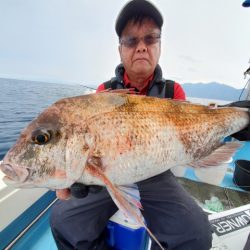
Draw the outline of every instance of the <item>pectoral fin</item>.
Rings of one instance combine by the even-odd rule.
[[[189,164],[188,165],[195,168],[204,168],[217,166],[221,165],[226,162],[229,161],[236,151],[238,149],[242,146],[242,143],[238,142],[228,142],[219,147],[206,157],[195,162],[193,162]]]
[[[236,150],[242,146],[242,144],[238,142],[229,142],[225,144],[224,144],[215,150],[213,153],[206,157],[200,160],[190,164],[190,166],[195,168],[194,171],[199,180],[214,185],[219,185],[222,181],[227,171],[227,163],[236,151]]]
[[[147,227],[145,224],[144,219],[140,211],[142,207],[140,200],[139,192],[136,185],[126,186],[117,186],[113,184],[105,174],[103,170],[103,166],[101,164],[101,159],[97,159],[96,157],[90,157],[88,161],[85,169],[88,173],[101,181],[106,187],[111,197],[117,206],[120,210],[125,216],[133,219],[137,223],[146,229],[152,239],[154,239],[161,249],[165,250],[164,249],[156,238],[153,234]]]

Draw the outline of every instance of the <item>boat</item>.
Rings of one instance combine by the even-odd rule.
[[[50,208],[56,200],[55,193],[46,189],[14,189],[7,186],[0,180],[0,212],[1,216],[0,225],[0,249],[57,249],[50,232],[49,222],[48,221]],[[3,175],[0,171],[0,179],[2,179]],[[50,241],[51,247],[47,246]]]

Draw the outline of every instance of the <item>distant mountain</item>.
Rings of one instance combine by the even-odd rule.
[[[182,84],[182,86],[186,92],[186,96],[191,97],[204,98],[208,99],[223,100],[231,101],[238,100],[240,95],[242,91],[242,89],[237,89],[227,85],[215,82],[210,82],[212,83],[186,83]]]

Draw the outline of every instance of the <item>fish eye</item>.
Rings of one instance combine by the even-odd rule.
[[[40,130],[35,130],[32,134],[32,140],[35,144],[42,145],[43,145],[50,141],[52,133],[50,132],[52,131],[47,131],[39,129]]]

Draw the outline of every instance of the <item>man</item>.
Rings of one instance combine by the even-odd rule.
[[[167,81],[163,79],[161,69],[158,63],[161,52],[161,28],[163,23],[163,19],[156,7],[147,1],[141,0],[134,0],[127,3],[118,16],[116,23],[116,31],[119,38],[119,51],[122,64],[117,67],[116,72],[116,77],[98,87],[98,91],[127,89],[131,93],[137,93],[143,95],[154,96],[162,98],[167,97],[177,99],[185,99],[185,93],[179,84],[171,81]],[[166,249],[187,250],[206,250],[211,248],[211,230],[207,217],[195,202],[178,183],[170,170],[162,174],[137,183],[140,192],[143,208],[142,213],[149,228]],[[79,199],[70,199],[66,201],[58,201],[53,208],[51,216],[51,227],[56,242],[59,249],[106,249],[103,233],[109,218],[118,210],[105,188],[96,193],[90,192],[85,198]],[[61,190],[57,192],[58,197],[64,199],[70,196],[70,190]],[[160,249],[154,241],[151,249]],[[74,194],[78,195],[74,188],[72,188]],[[86,186],[85,191],[89,189]]]

